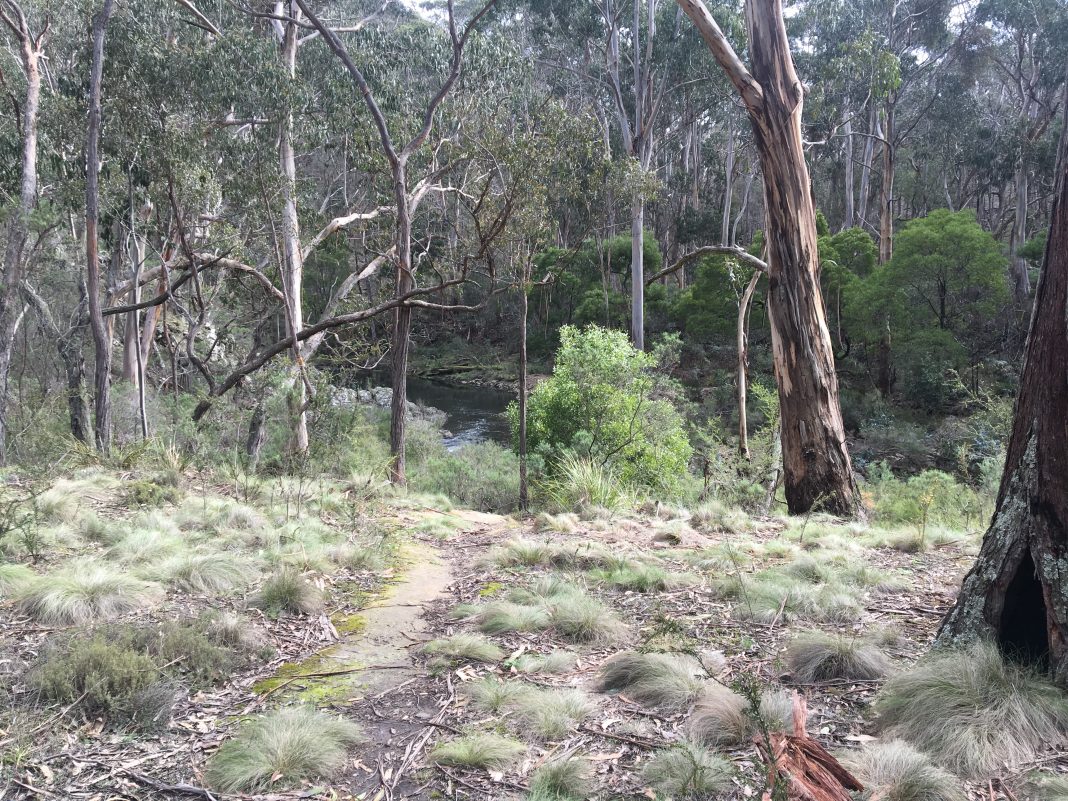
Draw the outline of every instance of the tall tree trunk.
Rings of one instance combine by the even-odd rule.
[[[739,454],[748,461],[751,460],[748,438],[747,411],[748,351],[748,315],[752,300],[761,276],[761,272],[755,270],[743,293],[739,306],[737,322],[737,391]]]
[[[390,442],[392,460],[390,474],[393,484],[406,485],[405,427],[407,408],[407,373],[412,313],[411,306],[400,305],[395,309],[392,349],[392,388]],[[412,225],[407,187],[406,158],[401,158],[394,163],[392,168],[395,201],[397,206],[397,236],[396,243],[397,255],[396,296],[400,298],[408,294],[414,286],[411,257],[411,235]]]
[[[735,133],[732,120],[728,133],[728,140],[725,161],[725,187],[721,222],[720,243],[727,245],[732,244],[730,237],[731,210],[733,195],[733,186],[735,167]]]
[[[749,69],[741,62],[701,0],[676,0],[693,21],[740,94],[750,116],[763,173],[768,230],[769,278],[768,305],[774,364],[780,399],[785,494],[790,513],[798,514],[816,507],[847,516],[856,514],[858,495],[846,446],[831,342],[821,294],[814,205],[801,134],[803,88],[795,72],[786,33],[781,0],[747,0],[745,7],[750,57]]]
[[[520,510],[527,511],[529,503],[528,478],[527,427],[528,366],[527,355],[527,332],[529,276],[524,274],[521,288],[519,372],[519,393],[518,406],[519,424],[518,437]]]
[[[1026,241],[1029,185],[1028,171],[1022,159],[1016,164],[1015,181],[1016,205],[1014,222],[1010,239],[1010,273],[1016,299],[1021,305],[1026,305],[1030,298],[1031,289],[1027,261],[1019,255],[1019,250]]]
[[[859,206],[857,214],[857,221],[859,226],[864,227],[868,221],[868,212],[871,188],[870,188],[872,168],[874,157],[875,136],[879,134],[877,112],[873,103],[869,118],[869,135],[865,137],[859,189]]]
[[[964,580],[957,603],[944,620],[936,642],[945,645],[982,637],[996,640],[1005,651],[1031,661],[1045,662],[1059,684],[1068,688],[1068,582],[1064,565],[1068,562],[1068,408],[1068,124],[1061,141],[1054,206],[1027,344],[1012,430],[994,515],[976,563]]]
[[[881,192],[880,197],[880,219],[879,264],[885,264],[891,260],[893,249],[893,199],[895,168],[894,135],[894,120],[895,110],[893,102],[887,102],[883,130]]]
[[[87,283],[89,315],[95,350],[94,403],[95,419],[94,428],[96,448],[106,454],[110,450],[111,436],[110,372],[111,368],[111,342],[102,312],[100,297],[100,273],[98,231],[99,207],[99,146],[101,123],[101,89],[104,54],[105,31],[112,12],[113,0],[104,0],[102,9],[94,18],[92,28],[92,55],[86,155],[87,178],[86,183],[86,234]]]
[[[37,204],[38,172],[37,168],[38,148],[38,121],[40,106],[41,77],[39,61],[47,33],[42,33],[35,39],[29,31],[27,20],[19,7],[14,5],[16,27],[12,29],[18,41],[26,87],[22,111],[21,171],[18,204],[11,212],[8,220],[6,248],[4,254],[2,286],[0,284],[0,465],[7,465],[8,406],[9,380],[13,347],[22,308],[19,290],[25,267],[25,248],[28,236],[30,217]]]
[[[632,301],[631,318],[631,337],[634,347],[639,350],[644,350],[644,219],[644,200],[637,193],[631,203],[631,297]]]
[[[844,175],[844,212],[842,226],[842,230],[854,227],[856,219],[855,206],[855,188],[853,154],[853,144],[852,121],[847,118],[843,125],[843,153]],[[849,111],[847,108],[846,113],[848,118]]]

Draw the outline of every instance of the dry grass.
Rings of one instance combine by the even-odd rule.
[[[18,610],[44,625],[57,626],[80,624],[109,619],[157,603],[163,594],[158,584],[142,581],[105,565],[83,563],[55,573],[39,576],[16,592],[16,602]]]
[[[964,650],[936,652],[907,672],[890,678],[876,702],[879,726],[886,736],[903,738],[955,773],[972,776],[988,775],[1004,766],[1027,762],[1047,746],[1064,742],[1068,723],[1068,697],[1036,671],[1005,661],[994,644],[979,642]]]
[[[929,757],[902,740],[893,740],[888,742],[870,744],[860,751],[852,752],[842,757],[843,764],[875,795],[888,801],[967,801],[967,796],[962,788],[960,779],[934,764]]]
[[[460,633],[449,637],[432,640],[422,647],[422,651],[429,655],[441,657],[456,661],[470,661],[492,663],[500,661],[504,656],[504,652],[492,642],[478,635],[465,633]]]
[[[431,750],[429,757],[432,762],[447,766],[503,770],[511,765],[522,754],[526,751],[526,745],[514,739],[490,733],[480,733],[461,736],[439,744]]]
[[[243,724],[237,735],[223,743],[207,765],[205,776],[210,786],[226,793],[280,789],[297,785],[305,780],[330,777],[340,771],[346,763],[347,750],[362,739],[359,727],[353,722],[307,708],[299,707],[279,710]]]
[[[618,654],[603,665],[598,689],[602,691],[617,690],[638,703],[672,711],[678,711],[686,708],[695,700],[705,686],[705,672],[696,659],[687,655],[651,653],[646,654],[631,651]]]
[[[748,737],[752,728],[752,721],[747,713],[748,703],[744,697],[720,684],[709,684],[698,697],[693,711],[687,723],[687,731],[691,739],[698,743],[713,747],[733,745],[740,743]]]
[[[812,631],[800,634],[791,641],[787,648],[786,658],[792,677],[796,682],[807,683],[840,680],[871,680],[881,678],[887,674],[891,666],[890,659],[880,649],[857,638]]]
[[[721,792],[730,788],[732,769],[728,761],[714,754],[704,747],[688,740],[683,740],[674,747],[661,751],[645,764],[642,773],[643,778],[660,794],[671,799],[687,799],[708,798],[710,794]]]

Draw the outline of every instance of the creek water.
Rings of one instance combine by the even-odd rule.
[[[505,412],[508,405],[514,399],[512,393],[485,387],[466,385],[449,385],[413,377],[408,380],[408,399],[416,403],[440,409],[447,415],[444,427],[450,434],[444,440],[447,448],[451,450],[479,442],[492,441],[507,445],[510,441],[510,428]]]

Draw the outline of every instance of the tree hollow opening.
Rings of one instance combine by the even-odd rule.
[[[1037,576],[1033,557],[1027,551],[1005,593],[1003,608],[998,634],[998,644],[1007,657],[1019,662],[1035,665],[1047,665],[1049,655],[1049,643],[1047,625],[1047,613],[1042,585]]]

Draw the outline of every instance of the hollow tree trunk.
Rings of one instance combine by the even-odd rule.
[[[831,342],[821,294],[814,205],[801,137],[802,86],[795,72],[785,27],[781,0],[747,0],[745,6],[751,62],[746,69],[701,0],[676,0],[693,21],[740,94],[750,118],[763,173],[768,230],[767,240],[769,269],[768,310],[781,413],[785,495],[790,513],[803,513],[815,507],[842,515],[856,515],[858,495],[846,446]]]
[[[113,0],[104,0],[101,10],[94,18],[92,30],[92,59],[90,81],[89,121],[87,130],[86,230],[87,283],[89,316],[95,351],[94,402],[95,419],[94,428],[96,448],[104,454],[110,450],[111,432],[110,377],[111,363],[111,342],[101,308],[98,229],[99,207],[99,145],[101,122],[101,91],[105,30],[113,8]]]
[[[1068,135],[1062,136],[1057,176],[1058,180],[1043,267],[1038,283],[1011,435],[995,511],[976,563],[965,578],[956,604],[944,620],[936,641],[939,645],[954,644],[981,637],[995,639],[1006,653],[1047,664],[1059,685],[1068,687],[1068,463],[1068,307]]]

